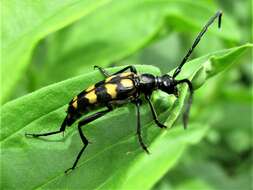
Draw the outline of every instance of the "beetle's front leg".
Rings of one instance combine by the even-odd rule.
[[[163,128],[168,128],[166,126],[161,123],[158,119],[156,112],[152,103],[150,99],[150,96],[146,95],[145,97],[149,104],[153,117],[154,120],[158,127]]]

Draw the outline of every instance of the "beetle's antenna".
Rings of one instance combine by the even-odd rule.
[[[173,79],[174,78],[181,72],[181,69],[188,59],[189,57],[192,53],[194,49],[197,45],[201,39],[201,38],[205,33],[210,25],[214,22],[217,17],[218,19],[218,28],[222,27],[221,26],[221,23],[222,11],[217,11],[217,12],[207,23],[202,29],[196,38],[192,46],[189,50],[185,57],[184,57],[182,61],[175,71],[173,75]]]
[[[188,85],[190,93],[187,103],[185,111],[183,115],[183,120],[184,128],[186,129],[187,127],[189,115],[190,110],[193,98],[193,94],[194,92],[193,87],[191,81],[188,80],[188,79],[185,79],[177,81],[177,84],[184,83],[186,83]]]

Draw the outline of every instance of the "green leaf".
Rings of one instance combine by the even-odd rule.
[[[194,179],[187,180],[181,183],[179,186],[175,187],[176,190],[194,189],[208,190],[212,190],[216,189],[214,188],[208,184],[203,180],[197,179],[198,178]]]
[[[198,30],[216,10],[215,5],[210,3],[206,4],[179,0],[175,1],[170,0],[166,1],[113,1],[109,0],[91,1],[72,1],[68,0],[56,1],[36,1],[24,0],[22,1],[12,0],[2,2],[3,31],[2,29],[2,53],[4,58],[1,70],[3,79],[4,77],[0,101],[2,102],[7,100],[18,81],[24,74],[32,56],[32,52],[37,43],[48,35],[75,22],[71,27],[69,36],[65,34],[59,38],[57,49],[49,48],[53,54],[57,67],[50,66],[46,71],[53,71],[54,73],[49,72],[48,78],[43,76],[50,81],[49,78],[53,76],[59,76],[58,81],[80,74],[92,64],[96,63],[105,66],[111,63],[127,56],[146,45],[158,35],[167,25],[186,30],[190,27]],[[238,34],[234,21],[228,18],[224,20],[224,29],[222,33],[214,30],[214,33],[229,41],[238,41]],[[44,53],[43,62],[48,62],[45,57],[50,55]],[[48,82],[43,81],[42,84],[48,84]]]
[[[203,67],[199,69],[196,75],[193,79],[193,81],[195,88],[199,87],[208,79],[230,67],[235,63],[236,63],[239,57],[247,50],[248,50],[253,47],[253,44],[247,43],[247,44],[229,49],[221,51],[215,52],[217,53],[212,53],[206,56],[201,57],[197,62],[199,61],[201,62],[200,59],[205,62]],[[190,64],[189,64],[184,67],[186,68],[190,66]],[[197,63],[196,62],[196,65],[197,67]]]
[[[189,31],[189,27],[193,32],[198,31],[216,10],[210,9],[210,5],[199,3],[193,3],[186,1],[169,1],[122,1],[109,4],[99,9],[98,13],[91,14],[65,29],[54,34],[50,38],[46,43],[49,54],[47,64],[42,71],[43,76],[39,78],[39,86],[47,85],[53,82],[57,82],[76,75],[77,74],[82,74],[83,71],[90,71],[92,65],[98,65],[106,67],[132,54],[142,48],[146,46],[152,41],[156,40],[167,28],[172,27],[178,30]],[[224,39],[232,41],[236,41],[238,38],[237,32],[232,34],[226,29],[231,28],[236,31],[235,27],[232,21],[227,17],[224,22],[224,30],[220,31],[215,28],[210,31]],[[196,10],[195,14],[188,12],[190,8]],[[94,34],[94,31],[104,31],[100,32]],[[38,75],[42,72],[40,68]],[[61,48],[63,43],[65,48]],[[103,23],[103,25],[97,24],[98,23]],[[165,33],[170,33],[170,30]],[[149,22],[146,24],[148,18]]]
[[[116,175],[110,178],[100,186],[96,189],[149,189],[155,184],[153,183],[157,181],[165,174],[167,170],[173,167],[179,159],[185,149],[188,145],[197,143],[205,134],[208,128],[206,125],[200,124],[193,124],[190,129],[186,132],[179,126],[171,131],[165,131],[161,132],[156,138],[154,143],[152,143],[150,147],[151,154],[149,157],[145,154],[140,154],[136,157],[128,164],[126,170],[123,166],[120,171],[118,171]],[[149,128],[153,129],[151,127],[155,128],[154,124]],[[150,133],[155,130],[151,130]]]
[[[69,0],[66,0],[59,2],[47,0],[43,1],[33,1],[27,0],[21,1],[12,0],[8,1],[3,1],[1,9],[2,10],[1,15],[4,18],[1,32],[2,36],[2,53],[4,58],[1,71],[4,78],[1,95],[1,100],[6,99],[15,84],[25,70],[26,67],[31,56],[32,51],[38,41],[47,35],[57,30],[94,11],[99,7],[109,2],[108,0],[94,1],[78,1],[74,2]]]
[[[63,171],[72,165],[76,155],[81,147],[81,142],[74,125],[67,131],[64,138],[59,135],[41,139],[25,138],[24,132],[37,132],[57,130],[64,117],[65,106],[69,99],[86,87],[102,79],[101,74],[97,71],[49,86],[23,97],[3,105],[1,119],[2,123],[1,136],[1,158],[2,171],[1,187],[6,189],[17,188],[22,189],[47,188],[84,188],[91,189],[98,188],[102,189],[115,188],[140,187],[140,185],[149,188],[170,168],[174,165],[187,145],[199,141],[205,133],[207,128],[200,124],[190,125],[190,129],[185,131],[180,128],[163,131],[154,125],[150,116],[150,111],[145,103],[142,108],[142,120],[143,136],[146,144],[150,145],[151,155],[146,155],[139,146],[136,136],[136,129],[135,107],[131,105],[117,109],[104,117],[84,127],[85,134],[92,143],[87,149],[84,155],[79,162],[78,168],[68,175],[64,175]],[[234,55],[236,51],[240,51],[243,46],[245,50],[251,45],[246,45],[217,52],[197,59],[190,62],[184,68],[181,77],[194,76],[202,67],[206,67],[206,63],[210,64],[213,58],[222,58]],[[164,112],[164,105],[159,105],[155,104],[158,114],[160,120],[164,121],[171,127],[181,111],[187,90],[185,86],[182,86],[180,98],[171,107],[168,104]],[[159,70],[150,66],[141,66],[136,68],[141,72],[147,72],[159,75]],[[141,176],[145,176],[148,180],[141,181]],[[213,64],[212,70],[216,70],[217,64]],[[222,64],[231,65],[231,62],[219,63]],[[109,71],[112,72],[120,68],[116,68]],[[156,164],[161,164],[161,167]]]

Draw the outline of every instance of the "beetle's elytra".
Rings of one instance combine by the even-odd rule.
[[[184,83],[188,85],[190,93],[185,112],[184,111],[183,119],[184,127],[187,128],[188,117],[193,95],[193,89],[191,81],[187,79],[176,80],[176,77],[180,72],[182,68],[206,31],[216,18],[218,18],[218,26],[220,29],[222,12],[218,11],[207,23],[200,32],[196,38],[192,46],[177,68],[172,76],[166,74],[162,76],[154,76],[151,74],[138,74],[134,66],[129,66],[111,75],[102,68],[98,66],[94,66],[105,76],[105,80],[99,82],[91,86],[84,90],[70,101],[67,111],[67,115],[64,120],[59,130],[47,133],[35,134],[26,133],[26,136],[35,137],[51,135],[64,132],[67,126],[70,126],[82,116],[90,111],[90,109],[94,109],[98,107],[105,107],[105,109],[94,114],[84,118],[78,122],[78,128],[81,139],[84,145],[77,156],[73,166],[65,171],[66,172],[74,170],[84,150],[87,146],[89,142],[82,132],[81,127],[89,123],[113,110],[114,105],[125,104],[123,103],[131,102],[135,104],[137,109],[137,133],[139,142],[142,148],[148,153],[148,150],[141,137],[140,112],[140,107],[141,103],[140,96],[143,94],[150,107],[154,120],[158,127],[162,128],[166,128],[158,119],[155,109],[150,99],[153,91],[158,90],[162,90],[168,94],[172,94],[178,97],[178,85]],[[125,72],[130,69],[130,72]]]

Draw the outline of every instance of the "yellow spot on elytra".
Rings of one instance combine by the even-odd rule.
[[[86,90],[86,92],[88,92],[94,89],[96,87],[93,85],[91,86],[89,86]]]
[[[109,82],[111,79],[115,77],[114,75],[109,77],[105,80],[105,82]]]
[[[133,87],[133,81],[130,79],[122,79],[120,82],[122,86],[128,88]]]
[[[77,100],[77,96],[75,96],[72,100],[73,102]]]
[[[126,77],[131,75],[133,73],[129,72],[125,72],[121,74],[120,73],[120,77]]]
[[[73,107],[76,108],[77,108],[77,100],[75,100],[72,104]]]
[[[93,90],[91,91],[85,95],[86,96],[84,97],[88,99],[90,104],[96,103],[97,101],[97,95],[95,94],[95,90]]]
[[[110,94],[110,95],[112,99],[116,98],[117,94],[116,88],[117,90],[117,85],[115,84],[106,84],[105,87],[108,94]]]

